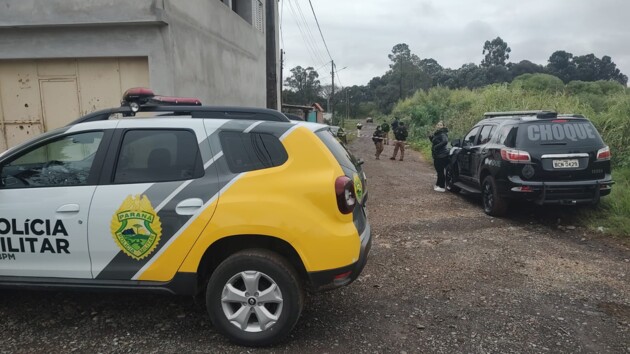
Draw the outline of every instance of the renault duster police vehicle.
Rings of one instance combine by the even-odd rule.
[[[134,89],[126,92],[122,107],[92,113],[63,128],[42,135],[0,155],[0,288],[109,289],[168,292],[173,294],[202,295],[215,328],[241,345],[267,345],[283,339],[294,327],[302,311],[305,290],[318,291],[347,285],[357,278],[365,264],[371,243],[370,229],[365,210],[367,196],[365,176],[359,163],[339,144],[326,125],[290,121],[282,113],[268,109],[202,106],[198,100],[154,96],[149,89]],[[132,117],[137,113],[148,112],[151,118]]]
[[[461,190],[481,194],[484,210],[488,215],[499,216],[505,214],[510,199],[522,199],[541,204],[573,205],[598,203],[601,197],[610,194],[613,183],[610,163],[611,153],[590,121],[581,115],[562,115],[549,111],[486,112],[486,118],[475,125],[462,140],[455,140],[452,145],[450,162],[446,169],[446,188],[456,193]]]

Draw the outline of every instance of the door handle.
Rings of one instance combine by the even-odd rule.
[[[71,217],[79,213],[80,212],[80,208],[79,204],[66,204],[59,207],[56,211],[56,216],[59,218],[66,218]]]
[[[203,207],[203,201],[199,198],[189,198],[191,199],[186,199],[177,204],[175,210],[177,214],[182,215],[194,215],[196,211]]]

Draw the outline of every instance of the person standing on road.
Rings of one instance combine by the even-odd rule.
[[[384,149],[383,142],[385,135],[385,134],[382,129],[381,126],[377,126],[375,131],[373,134],[372,139],[375,144],[376,151],[375,156],[378,161],[380,159],[380,155]]]
[[[390,160],[395,160],[399,149],[401,153],[400,157],[400,161],[403,161],[404,157],[405,144],[408,133],[406,128],[404,122],[399,122],[396,129],[394,131],[395,142],[394,143],[394,152],[392,157],[390,157]]]
[[[436,130],[429,138],[432,144],[432,155],[434,162],[434,166],[437,173],[437,181],[433,189],[438,192],[445,192],[445,169],[449,160],[449,151],[447,147],[448,141],[448,130],[441,121],[436,124]]]
[[[399,126],[400,123],[398,117],[397,118],[396,116],[391,124],[392,131],[395,132],[395,131]]]

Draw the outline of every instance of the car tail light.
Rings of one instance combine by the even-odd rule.
[[[355,194],[354,184],[352,180],[346,176],[341,176],[336,179],[335,184],[335,192],[336,194],[338,207],[341,213],[348,214],[352,212],[357,202],[356,193]]]
[[[610,150],[608,146],[605,147],[597,151],[597,161],[603,161],[610,160],[611,158],[611,154]]]
[[[501,149],[501,156],[503,160],[513,162],[530,162],[531,158],[528,152],[519,150],[512,149],[508,149],[504,148],[505,149]]]
[[[565,123],[568,121],[565,119],[556,119],[551,121],[554,123]]]

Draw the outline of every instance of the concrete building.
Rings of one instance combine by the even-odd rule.
[[[204,104],[267,107],[266,3],[273,4],[272,15],[277,29],[277,1],[247,0],[0,0],[0,151],[17,144],[34,135],[66,124],[81,115],[100,109],[119,105],[122,94],[127,88],[140,86],[152,88],[157,94],[199,97]],[[274,30],[273,35],[277,42],[278,31]],[[276,59],[276,77],[280,71]]]

